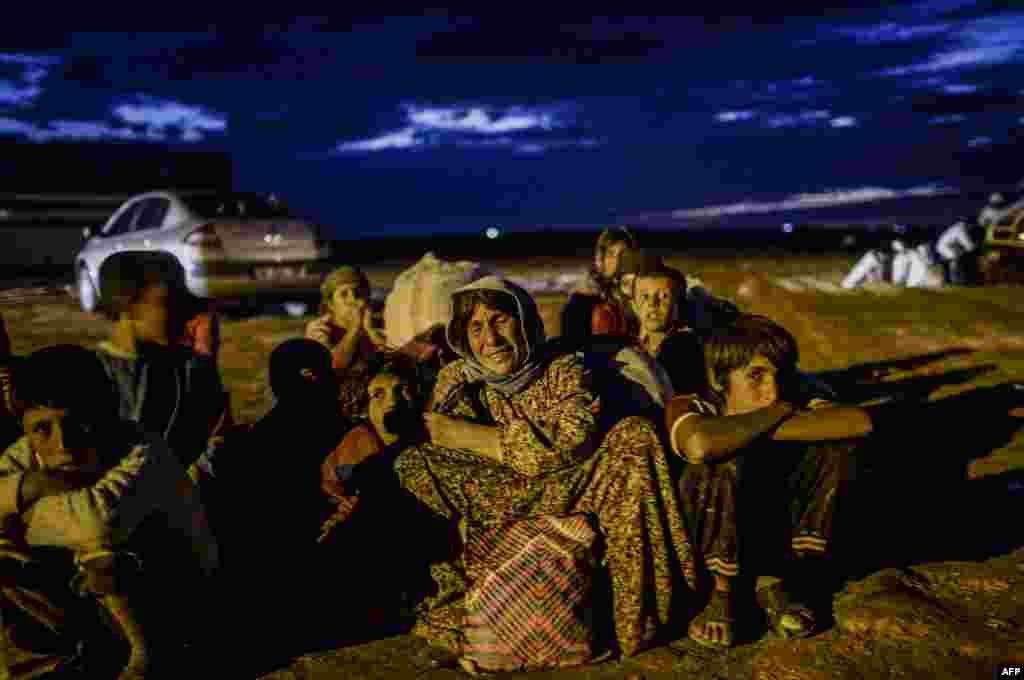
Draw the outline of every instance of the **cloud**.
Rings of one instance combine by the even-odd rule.
[[[0,118],[0,134],[10,134],[22,136],[36,142],[45,142],[55,140],[76,140],[87,141],[110,140],[135,141],[177,141],[190,143],[201,142],[209,132],[223,132],[227,127],[226,119],[222,116],[204,110],[200,107],[188,106],[171,101],[136,95],[132,103],[115,105],[112,110],[112,121],[58,119],[40,123],[34,123],[12,118]]]
[[[951,24],[945,23],[910,25],[891,22],[887,22],[870,26],[859,26],[839,27],[834,30],[836,35],[851,38],[860,44],[876,45],[912,42],[945,34],[951,29]]]
[[[49,73],[51,67],[59,63],[59,59],[55,57],[22,54],[0,53],[0,65],[13,65],[19,72],[16,79],[0,78],[0,106],[6,105],[17,107],[24,107],[32,104],[43,93],[43,89],[40,85]]]
[[[757,115],[754,111],[744,110],[742,111],[723,111],[715,114],[715,119],[720,122],[728,123],[753,119]]]
[[[903,197],[936,196],[953,194],[957,191],[949,187],[938,185],[925,185],[904,190],[900,190],[877,187],[868,187],[812,193],[795,194],[780,201],[770,202],[746,202],[672,211],[671,216],[677,219],[711,219],[734,215],[769,213],[788,210],[803,210],[850,204],[867,203]]]
[[[759,119],[765,127],[772,129],[780,129],[819,126],[826,122],[832,127],[838,128],[851,127],[858,125],[857,118],[847,115],[833,116],[832,112],[826,109],[812,109],[793,113],[789,112],[761,113],[749,110],[727,111],[717,112],[714,117],[716,121],[723,123],[734,123]]]
[[[144,128],[147,135],[166,136],[170,128],[180,130],[182,141],[199,141],[204,138],[206,133],[224,133],[228,128],[226,116],[197,106],[187,105],[179,102],[138,94],[127,103],[114,106],[112,113],[115,118],[123,123]]]
[[[0,105],[25,106],[35,101],[42,92],[42,88],[35,85],[21,86],[9,80],[0,80]]]
[[[987,136],[979,136],[971,139],[967,142],[968,147],[973,148],[988,146],[990,146],[993,142],[992,138]]]
[[[929,120],[929,124],[934,125],[940,125],[963,122],[966,120],[966,116],[962,114],[952,114],[948,115],[933,116]]]
[[[977,92],[978,86],[971,84],[947,84],[942,87],[943,92],[947,94],[969,94]]]
[[[0,118],[0,134],[12,134],[25,137],[35,142],[46,142],[56,140],[108,140],[112,139],[125,140],[146,140],[155,141],[165,139],[164,135],[157,133],[140,133],[131,128],[112,126],[104,122],[90,121],[57,120],[41,125],[10,118]]]
[[[340,152],[368,152],[392,149],[407,149],[424,145],[416,136],[417,131],[416,127],[408,127],[400,130],[384,134],[375,138],[341,143],[335,148]]]
[[[407,105],[403,107],[406,125],[370,138],[345,141],[336,145],[335,151],[339,153],[360,153],[442,147],[487,149],[504,148],[527,154],[536,154],[555,149],[595,147],[599,142],[593,138],[565,135],[575,127],[575,122],[566,107],[486,107],[482,106],[450,107]]]
[[[811,110],[802,112],[795,114],[775,114],[767,119],[767,125],[771,128],[786,128],[813,125],[820,121],[829,119],[831,114],[828,110]]]
[[[985,17],[965,22],[958,28],[951,30],[947,36],[947,45],[935,51],[925,61],[884,69],[879,75],[893,77],[922,73],[932,73],[992,66],[1018,61],[1024,53],[1024,13],[1007,13],[1001,15]]]
[[[463,109],[437,108],[427,108],[417,109],[410,106],[407,110],[407,117],[415,126],[425,129],[434,129],[446,131],[472,132],[486,134],[498,134],[539,128],[549,130],[555,126],[554,116],[549,112],[518,109],[496,112],[479,107]]]

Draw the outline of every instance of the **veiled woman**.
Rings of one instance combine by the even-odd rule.
[[[426,508],[426,514],[450,528],[460,524],[470,530],[502,522],[512,516],[586,512],[594,515],[604,536],[612,603],[613,632],[621,654],[628,657],[660,641],[682,614],[680,596],[689,590],[683,574],[692,574],[691,547],[683,526],[665,452],[652,422],[635,417],[622,420],[607,432],[599,431],[600,397],[593,392],[581,358],[575,354],[559,354],[546,342],[542,321],[530,294],[510,282],[491,276],[479,280],[453,293],[453,318],[448,327],[448,343],[461,358],[441,370],[433,395],[433,411],[424,415],[430,442],[403,450],[394,465],[402,486]],[[440,591],[422,604],[414,631],[457,652],[461,643],[463,576],[458,567],[458,539],[448,540],[446,559],[431,567]]]

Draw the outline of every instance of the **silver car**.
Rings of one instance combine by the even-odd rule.
[[[237,298],[260,296],[300,299],[317,294],[330,251],[321,239],[318,228],[305,220],[297,218],[274,196],[248,193],[177,193],[160,191],[138,195],[125,202],[96,233],[90,227],[84,230],[85,244],[74,260],[80,304],[84,311],[94,311],[100,303],[99,269],[103,261],[115,252],[140,250],[168,253],[184,267],[188,289],[199,298]]]

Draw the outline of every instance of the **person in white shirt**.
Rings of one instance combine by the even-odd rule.
[[[964,285],[968,283],[964,268],[962,264],[965,257],[977,250],[977,245],[970,235],[966,221],[960,220],[942,232],[936,242],[935,249],[941,259],[945,272],[946,282],[952,285]]]
[[[1007,212],[1006,199],[1003,194],[998,192],[991,195],[987,204],[980,212],[977,220],[979,225],[986,228],[996,223]]]
[[[858,288],[868,283],[877,283],[885,280],[886,269],[891,259],[890,255],[881,251],[872,249],[866,252],[854,266],[843,280],[841,286],[845,289],[851,289]]]
[[[894,252],[892,268],[891,282],[895,285],[914,288],[919,287],[936,287],[942,284],[932,272],[929,265],[928,257],[921,247],[908,248],[900,240],[893,240],[892,247]]]

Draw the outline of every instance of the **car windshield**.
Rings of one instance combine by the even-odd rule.
[[[280,218],[292,216],[288,208],[284,203],[272,196],[256,194],[218,194],[216,195],[194,196],[184,196],[183,200],[190,212],[201,219],[210,219],[223,217],[236,218]]]

